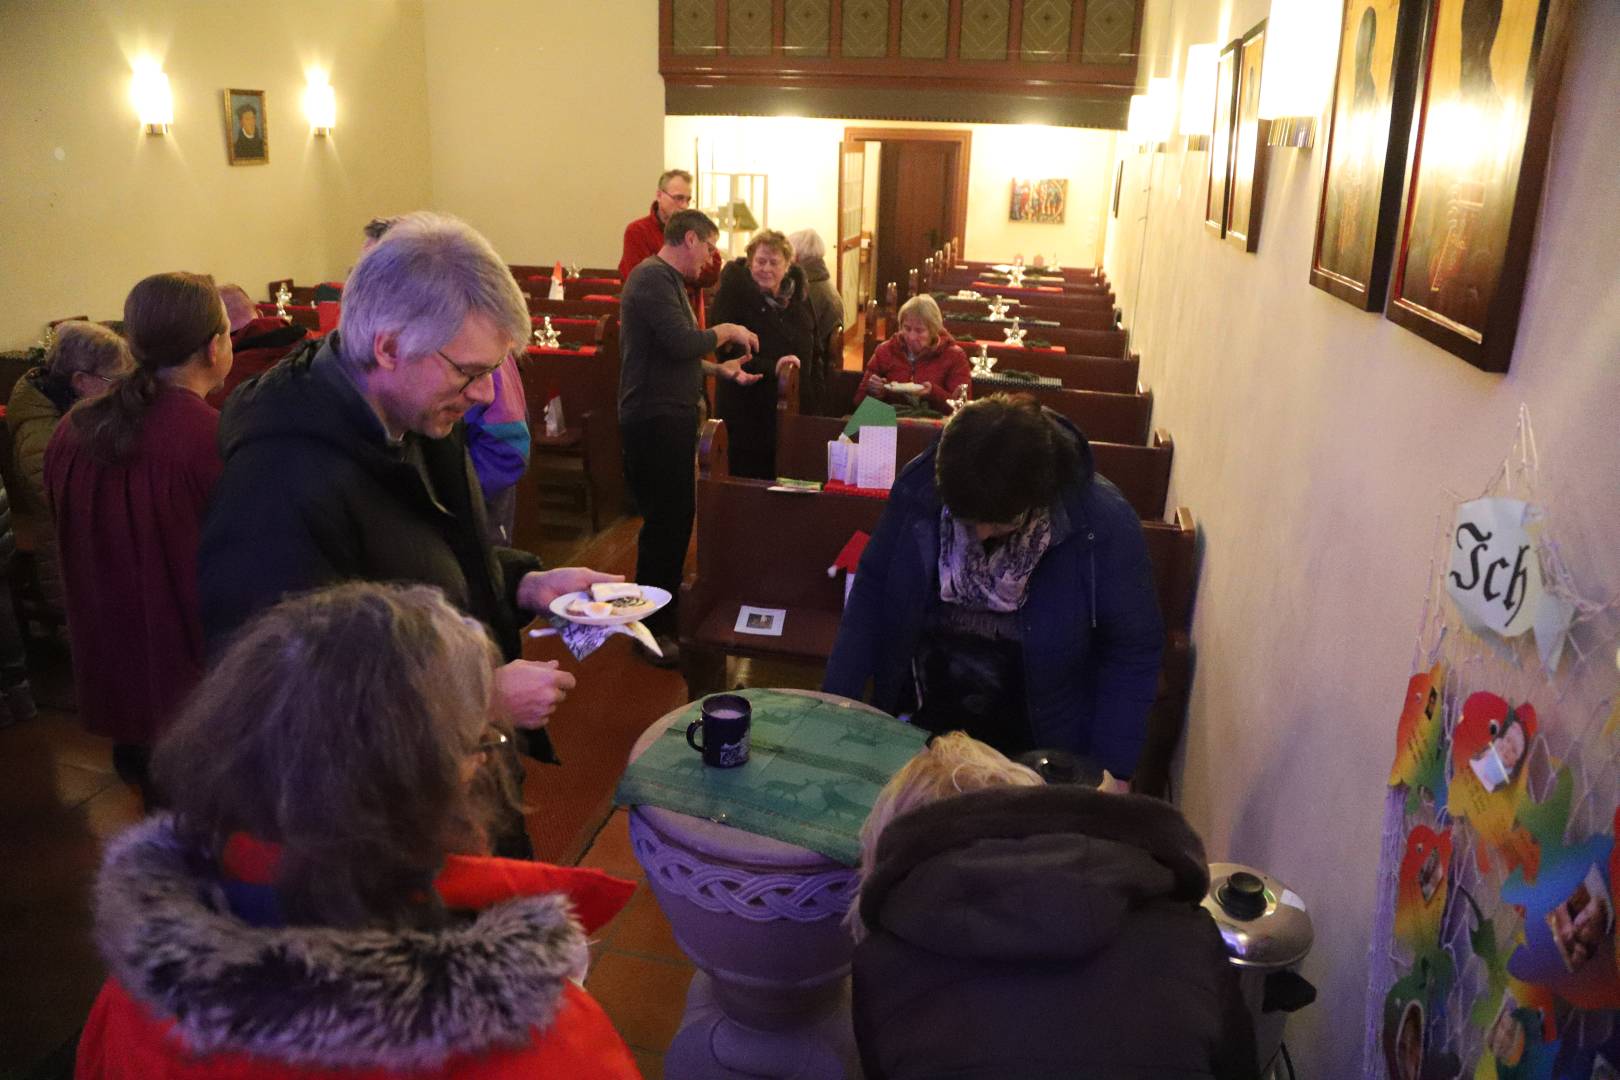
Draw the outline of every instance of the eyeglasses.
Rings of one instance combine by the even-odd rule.
[[[488,376],[492,376],[502,365],[498,363],[489,367],[470,368],[457,363],[440,350],[435,350],[438,356],[460,375],[466,379],[458,389],[458,393],[464,393],[478,380]]]
[[[660,189],[660,194],[679,204],[689,204],[692,200],[691,194],[676,195],[664,189]]]
[[[510,742],[510,737],[497,729],[487,729],[473,751],[474,755],[490,755],[500,750]]]

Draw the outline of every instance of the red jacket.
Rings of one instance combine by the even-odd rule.
[[[630,222],[625,228],[619,271],[620,282],[628,281],[629,273],[646,258],[656,254],[664,244],[664,223],[657,217],[657,204],[655,200],[648,215]],[[696,280],[687,282],[688,294],[700,327],[705,326],[702,290],[712,287],[718,282],[723,262],[720,252],[716,249],[709,264],[701,271]]]
[[[640,1080],[633,1058],[600,1006],[577,984],[588,956],[586,936],[622,908],[635,886],[597,871],[489,858],[452,857],[434,886],[449,908],[478,913],[441,931],[338,930],[253,925],[219,901],[219,880],[206,875],[163,816],[134,826],[110,844],[96,888],[96,938],[111,972],[80,1038],[75,1080],[387,1080],[394,1077],[443,1077],[451,1080],[568,1077]],[[229,844],[223,860],[230,881],[264,885],[267,844]]]
[[[88,730],[118,742],[151,745],[202,674],[205,657],[198,592],[198,559],[202,521],[223,468],[218,446],[219,412],[191,391],[165,385],[148,407],[136,446],[127,460],[115,465],[98,460],[82,444],[73,412],[58,425],[45,451],[45,488],[55,521],[80,717]]]
[[[907,357],[906,347],[898,334],[878,346],[869,362],[854,399],[856,406],[867,396],[870,376],[876,375],[886,382],[931,383],[933,388],[928,397],[929,404],[941,412],[948,411],[947,401],[953,392],[971,382],[971,366],[964,352],[947,332],[943,331],[933,347],[912,362]]]

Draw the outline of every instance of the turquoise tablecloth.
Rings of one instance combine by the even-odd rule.
[[[859,860],[859,831],[881,786],[923,746],[928,733],[888,717],[814,698],[768,690],[744,690],[752,706],[751,755],[748,764],[732,769],[707,768],[686,742],[686,728],[700,711],[697,702],[687,707],[655,743],[627,768],[614,797],[619,805],[651,805],[693,816],[725,820],[726,824],[810,849],[851,866]]]

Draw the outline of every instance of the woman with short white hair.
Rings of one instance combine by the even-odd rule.
[[[842,368],[843,352],[842,337],[832,338],[844,328],[844,303],[838,290],[834,287],[826,261],[826,246],[816,229],[806,228],[790,234],[788,240],[795,253],[795,261],[805,275],[810,306],[814,317],[815,350],[812,358],[801,371],[801,411],[811,413],[823,412],[826,401],[826,388],[834,373]]]

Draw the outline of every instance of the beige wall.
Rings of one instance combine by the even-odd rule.
[[[1202,230],[1204,153],[1125,154],[1126,185],[1119,220],[1110,222],[1107,260],[1156,398],[1155,423],[1169,428],[1176,443],[1172,501],[1191,507],[1200,523],[1202,562],[1194,635],[1198,655],[1179,799],[1206,838],[1211,856],[1256,864],[1289,882],[1309,903],[1318,941],[1305,972],[1322,990],[1318,1003],[1291,1023],[1289,1040],[1303,1077],[1358,1077],[1385,783],[1400,702],[1410,670],[1438,521],[1454,493],[1481,492],[1510,449],[1521,402],[1532,414],[1541,457],[1542,495],[1581,591],[1600,598],[1620,592],[1613,533],[1620,516],[1620,443],[1613,418],[1620,399],[1620,250],[1613,223],[1620,219],[1620,146],[1613,137],[1613,103],[1620,100],[1620,6],[1588,3],[1577,18],[1511,373],[1486,375],[1375,314],[1362,313],[1308,285],[1307,274],[1323,159],[1322,150],[1278,152],[1257,255],[1245,255]],[[1167,74],[1190,42],[1227,40],[1267,15],[1267,0],[1189,5],[1156,0],[1147,11],[1144,76]]]
[[[432,133],[432,189],[435,206],[469,220],[511,262],[573,261],[583,265],[617,265],[625,223],[648,212],[663,164],[663,85],[657,62],[658,5],[648,0],[476,0],[425,0],[427,87]]]
[[[360,226],[371,216],[417,208],[428,200],[428,143],[421,4],[388,0],[335,4],[308,0],[187,2],[183,0],[15,0],[0,6],[0,159],[7,169],[0,195],[0,348],[36,341],[47,319],[75,314],[115,318],[132,283],[150,273],[183,268],[241,282],[256,297],[275,276],[311,281],[342,277],[358,248]],[[266,90],[270,164],[232,168],[225,160],[222,91],[226,86]],[[175,99],[174,130],[163,138],[142,135],[129,99],[130,63],[141,52],[161,56]],[[300,106],[308,66],[327,70],[338,100],[338,126],[331,140],[312,137]]]
[[[809,225],[830,242],[836,233],[838,148],[846,127],[952,128],[972,131],[965,255],[975,259],[1059,253],[1065,262],[1090,265],[1100,260],[1104,235],[1103,210],[1111,188],[1113,134],[1105,131],[1013,125],[887,124],[820,118],[668,116],[664,122],[666,156],[672,161],[691,163],[696,139],[702,142],[706,169],[712,147],[714,170],[762,172],[769,174],[769,226],[789,232]],[[1007,221],[1013,177],[1069,178],[1068,210],[1064,224],[1040,225]]]

